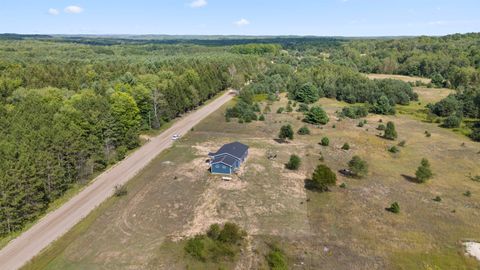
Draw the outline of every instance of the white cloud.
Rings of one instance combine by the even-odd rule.
[[[243,18],[233,23],[239,27],[245,26],[250,24],[250,20],[249,22],[247,19]]]
[[[82,8],[78,6],[72,5],[73,6],[69,6],[64,9],[65,12],[68,13],[76,14],[81,13],[83,12],[83,8]]]
[[[200,8],[206,6],[208,4],[206,0],[195,0],[193,1],[188,5],[192,8]]]
[[[54,15],[55,16],[60,14],[58,13],[60,13],[58,9],[52,8],[51,7],[48,11],[48,12],[50,15]]]

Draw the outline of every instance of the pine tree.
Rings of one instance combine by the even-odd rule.
[[[316,168],[313,173],[312,178],[312,187],[320,191],[328,191],[328,187],[336,184],[336,175],[330,168],[323,164],[319,164]]]
[[[349,161],[348,165],[350,170],[354,176],[359,177],[363,177],[367,175],[368,171],[368,165],[366,161],[361,159],[359,156],[353,156],[353,158]]]
[[[320,107],[318,106],[312,106],[308,112],[306,112],[304,121],[308,123],[315,124],[320,124],[324,125],[328,123],[329,122],[329,118],[325,111]]]
[[[389,121],[386,126],[384,133],[384,138],[391,140],[395,140],[397,137],[398,136],[396,130],[395,131],[395,126],[393,122]]]
[[[293,140],[294,136],[294,133],[291,125],[289,124],[288,124],[281,127],[279,135],[278,135],[280,139],[284,140],[288,138],[288,139]]]
[[[431,170],[429,161],[427,159],[423,158],[421,161],[421,165],[417,168],[417,170],[415,174],[418,182],[423,183],[430,179],[433,175],[432,171]]]
[[[291,155],[289,161],[286,165],[286,168],[290,170],[296,170],[300,167],[301,161],[300,157],[296,155],[292,154],[294,155]]]
[[[329,146],[329,142],[330,142],[328,137],[323,137],[321,141],[321,145],[324,146]]]

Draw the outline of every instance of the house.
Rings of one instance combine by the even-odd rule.
[[[248,146],[239,142],[234,142],[223,145],[217,152],[213,153],[209,153],[211,173],[216,174],[231,174],[235,172],[241,165],[245,160],[248,154]]]

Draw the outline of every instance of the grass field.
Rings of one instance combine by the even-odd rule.
[[[415,83],[415,82],[419,81],[425,84],[427,84],[431,82],[431,79],[420,77],[406,76],[402,75],[384,74],[366,74],[368,78],[373,79],[393,79],[400,80],[406,82],[411,82]]]
[[[419,121],[407,114],[392,116],[368,115],[365,127],[357,127],[358,120],[338,120],[335,114],[344,104],[328,98],[319,101],[330,116],[330,122],[321,128],[309,125],[312,135],[298,136],[289,144],[281,144],[274,140],[280,127],[286,123],[292,124],[295,131],[303,125],[297,112],[276,114],[277,107],[286,105],[287,99],[272,104],[272,113],[267,114],[265,122],[240,124],[233,120],[227,123],[223,116],[224,108],[205,120],[154,161],[140,174],[128,184],[128,192],[126,196],[109,200],[66,235],[35,259],[26,269],[216,269],[221,266],[227,269],[267,269],[265,258],[270,243],[275,243],[286,251],[291,269],[479,269],[480,265],[475,259],[464,255],[462,240],[480,241],[480,184],[469,179],[469,175],[480,175],[480,144],[433,124]],[[184,255],[184,238],[204,232],[211,223],[233,221],[248,232],[247,244],[235,261],[204,265]],[[347,188],[333,187],[330,193],[307,192],[303,182],[320,162],[321,152],[324,158],[323,162],[336,171],[346,167],[349,159],[357,154],[369,162],[369,174],[363,179],[350,179],[337,174],[339,184],[346,183]],[[240,173],[230,183],[208,173],[207,153],[234,139],[250,145],[250,154]],[[413,177],[422,157],[429,158],[435,177],[426,184],[417,184],[407,180]],[[395,122],[399,136],[398,141],[388,141],[379,137],[376,128],[380,119]],[[446,93],[432,89],[417,89],[422,104],[441,99]],[[299,171],[290,171],[283,167],[291,154],[298,154],[303,160]],[[391,154],[386,149],[404,139],[407,144],[396,154]],[[384,211],[394,200],[400,204],[401,212],[397,215]],[[324,147],[318,144],[323,136],[330,137],[330,146]],[[340,149],[346,141],[352,148],[346,151]],[[268,153],[276,153],[277,157],[274,161],[267,158]],[[435,196],[441,196],[441,202],[432,201]],[[462,195],[467,190],[471,191],[471,197]],[[427,138],[424,133],[427,129],[432,135]]]

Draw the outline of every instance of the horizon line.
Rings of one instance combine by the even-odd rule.
[[[156,37],[154,36],[162,37],[186,37],[190,36],[195,37],[249,37],[253,38],[266,37],[289,37],[312,38],[382,38],[389,37],[393,38],[398,37],[420,37],[424,36],[431,37],[440,37],[461,34],[459,35],[474,34],[480,34],[480,32],[457,32],[445,34],[422,34],[416,35],[412,34],[396,35],[326,35],[316,35],[310,34],[306,35],[298,34],[277,34],[279,35],[271,34],[248,35],[236,34],[155,34],[151,33],[147,34],[134,34],[124,33],[120,34],[102,33],[79,33],[75,34],[67,33],[26,33],[4,32],[0,34],[1,35],[8,35],[31,36],[59,36],[80,37],[84,36],[97,37],[111,37],[120,36],[141,37],[145,36]]]

